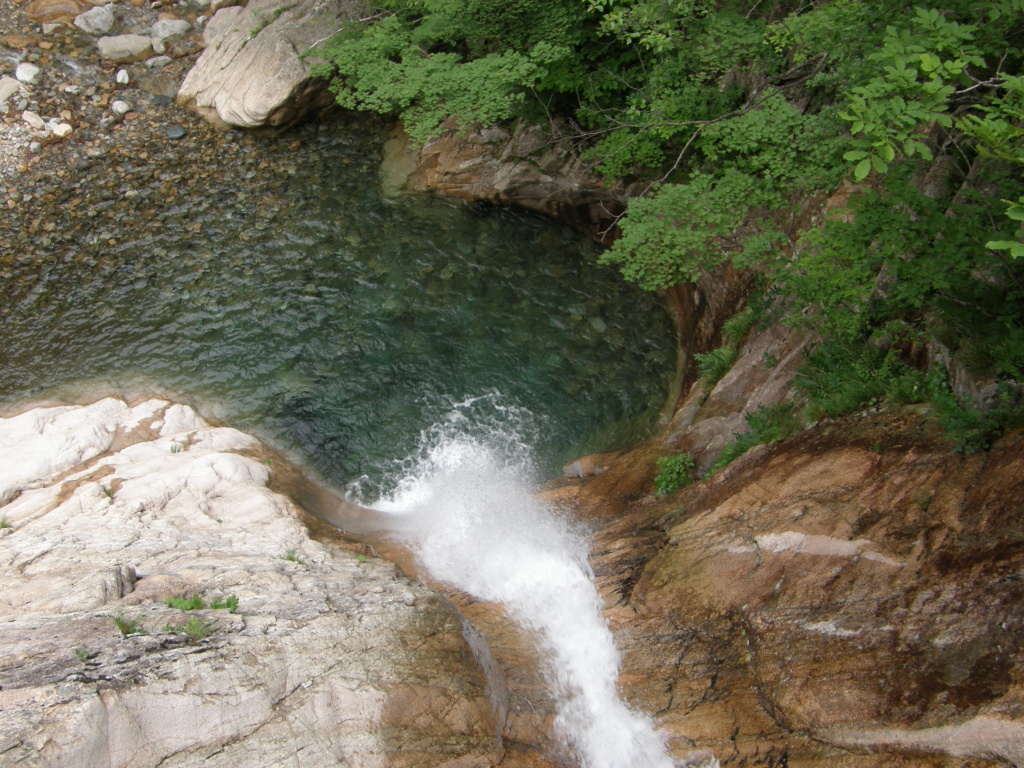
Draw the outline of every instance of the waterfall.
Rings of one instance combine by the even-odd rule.
[[[502,604],[512,618],[540,637],[546,676],[557,703],[556,728],[583,768],[672,768],[673,762],[649,718],[631,710],[617,695],[619,656],[611,633],[600,612],[601,604],[587,559],[588,541],[582,530],[533,497],[528,442],[523,435],[523,412],[499,406],[488,397],[488,418],[479,418],[481,398],[457,405],[447,421],[426,434],[419,454],[406,462],[396,490],[373,505],[392,516],[422,566],[438,579],[481,599]]]

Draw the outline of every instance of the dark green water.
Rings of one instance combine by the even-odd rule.
[[[106,228],[87,243],[65,243],[37,263],[23,263],[5,281],[0,401],[8,404],[43,397],[72,397],[76,392],[159,392],[185,399],[206,413],[271,441],[339,487],[366,473],[372,486],[387,476],[389,463],[411,454],[425,429],[448,415],[454,403],[483,395],[495,415],[510,407],[525,421],[542,476],[573,456],[641,436],[653,425],[669,394],[675,363],[672,323],[658,299],[630,288],[611,270],[595,266],[596,247],[569,229],[525,212],[479,208],[423,196],[383,202],[376,188],[376,152],[367,149],[366,137],[313,132],[303,150],[254,167],[241,181],[167,204],[145,195],[133,221],[97,216]],[[133,228],[131,224],[158,219],[160,226]]]

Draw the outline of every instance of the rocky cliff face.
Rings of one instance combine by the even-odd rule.
[[[663,439],[581,462],[601,474],[569,481],[547,492],[550,499],[574,506],[595,528],[594,564],[625,661],[622,683],[634,703],[656,714],[677,746],[697,744],[712,749],[724,765],[883,766],[1024,765],[1024,664],[1019,627],[1024,622],[1020,506],[1024,483],[1024,436],[1008,436],[987,455],[957,456],[914,410],[868,411],[846,419],[820,423],[780,446],[757,448],[713,477],[670,496],[653,496],[654,458],[683,446],[701,459],[721,446],[707,439],[739,424],[722,410],[778,401],[785,394],[786,364],[765,368],[763,352],[794,352],[801,340],[776,330],[749,342],[737,367],[708,397],[695,393]]]
[[[0,761],[10,766],[320,766],[341,763],[364,766],[479,766],[496,764],[504,754],[484,674],[464,638],[460,616],[437,594],[335,536],[313,540],[297,506],[268,487],[275,461],[254,439],[234,430],[209,427],[188,408],[153,399],[133,406],[112,398],[89,406],[38,409],[0,422]],[[168,599],[200,596],[206,608],[185,611],[167,604]]]

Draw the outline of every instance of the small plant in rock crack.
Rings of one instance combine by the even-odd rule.
[[[294,549],[290,549],[280,555],[280,559],[291,562],[294,562],[301,565],[305,565],[307,561],[305,557],[301,553]]]
[[[184,450],[184,446],[180,443],[174,442],[170,444],[169,450],[171,454],[175,454],[180,453]]]
[[[200,595],[196,594],[189,597],[170,597],[165,600],[166,605],[175,609],[184,611],[203,610],[207,605]]]
[[[183,625],[165,625],[163,629],[166,632],[177,632],[185,634],[191,642],[197,642],[208,637],[213,633],[214,623],[198,617],[193,617]]]
[[[74,653],[80,662],[84,663],[95,656],[96,654],[89,651],[85,644],[75,649]]]
[[[141,618],[136,616],[130,616],[119,612],[112,617],[117,628],[123,636],[146,634]]]
[[[223,610],[225,609],[232,613],[237,611],[239,602],[237,597],[233,595],[226,596],[227,597],[213,601],[210,606],[211,609],[219,610]]]
[[[0,516],[0,529],[12,529],[13,527],[6,516]]]

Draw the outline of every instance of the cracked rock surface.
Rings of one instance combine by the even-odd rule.
[[[466,645],[457,613],[432,591],[400,574],[392,564],[356,553],[340,539],[312,538],[295,503],[268,488],[275,461],[254,438],[234,430],[209,426],[189,408],[156,399],[135,404],[110,397],[87,406],[39,408],[0,421],[0,611],[0,764],[7,766],[332,766],[493,766],[503,757],[482,673]],[[185,610],[167,604],[168,598],[200,597],[205,607]]]

